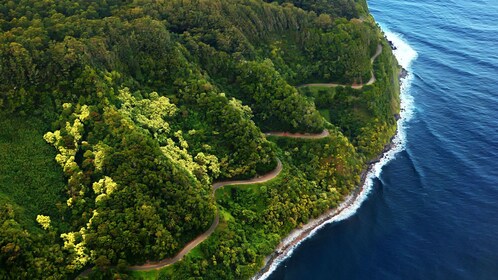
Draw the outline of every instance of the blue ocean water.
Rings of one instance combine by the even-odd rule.
[[[378,177],[374,179],[370,193],[361,206],[348,219],[328,224],[294,250],[291,256],[284,260],[267,279],[498,279],[498,0],[420,0],[416,1],[394,0],[368,0],[371,12],[391,38],[408,44],[419,56],[410,63],[411,80],[405,98],[409,113],[404,124],[402,144],[404,149],[383,167]],[[407,54],[400,53],[400,61]]]

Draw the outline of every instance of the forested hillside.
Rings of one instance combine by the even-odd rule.
[[[71,279],[92,267],[91,279],[155,277],[181,279],[200,277],[207,279],[247,279],[261,268],[263,260],[288,232],[333,207],[359,184],[361,171],[371,159],[380,153],[395,131],[395,114],[399,111],[397,64],[379,29],[369,15],[365,0],[264,1],[260,0],[118,0],[92,1],[10,0],[0,4],[0,279]],[[127,271],[129,267],[174,256],[190,241],[210,227],[219,210],[221,223],[213,234],[180,262],[151,274]],[[285,167],[276,179],[264,184],[225,188],[212,195],[212,182],[233,179],[246,179],[263,175],[276,167],[279,158]],[[328,128],[330,136],[317,140],[265,137],[264,132],[319,133]],[[376,83],[357,89],[340,86],[326,89],[300,88],[300,84],[315,82],[365,85],[374,71]],[[380,43],[383,51],[372,65],[371,59]]]

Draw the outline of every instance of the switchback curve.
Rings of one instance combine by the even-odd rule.
[[[219,213],[218,210],[212,224],[208,230],[197,237],[186,245],[178,254],[171,258],[167,258],[157,262],[148,262],[142,265],[129,267],[128,269],[132,271],[146,271],[162,269],[179,261],[194,248],[206,239],[214,232],[219,223]],[[244,185],[262,183],[269,181],[275,178],[279,175],[283,168],[281,161],[277,158],[277,167],[269,173],[246,180],[237,180],[217,182],[212,185],[213,191],[213,196],[218,189],[228,185]],[[275,132],[269,132],[264,134],[268,136],[275,136],[306,139],[318,139],[330,136],[329,131],[325,129],[320,134],[303,134],[297,133]]]
[[[156,269],[160,269],[175,263],[180,260],[188,253],[198,245],[210,236],[215,230],[219,223],[219,213],[218,210],[212,224],[208,230],[200,235],[190,242],[176,255],[172,258],[167,258],[157,262],[148,262],[144,265],[134,266],[127,268],[132,271],[147,271]],[[228,185],[241,185],[254,184],[266,182],[275,178],[279,175],[283,168],[281,161],[277,158],[277,167],[270,172],[264,175],[255,177],[251,179],[245,180],[238,180],[217,182],[212,185],[213,191],[213,197],[217,189],[221,188]]]
[[[179,261],[194,248],[208,238],[216,229],[219,223],[219,212],[217,211],[216,215],[209,229],[188,243],[178,254],[171,258],[167,258],[156,262],[146,262],[145,264],[136,266],[130,266],[127,270],[134,271],[145,271],[158,270],[173,264]],[[279,175],[283,168],[281,161],[277,157],[277,167],[269,173],[246,180],[237,180],[217,182],[212,185],[213,192],[213,196],[218,189],[228,185],[244,185],[262,183],[269,181],[275,178]],[[264,135],[306,139],[318,139],[330,136],[329,131],[325,129],[324,131],[318,134],[302,134],[298,133],[272,132],[266,133]],[[81,278],[90,274],[93,268],[89,268],[79,274],[77,278]]]
[[[355,85],[355,84],[351,85],[332,83],[315,83],[303,84],[296,87],[310,87],[314,86],[327,87],[337,87],[339,86],[346,87],[350,86],[354,89],[361,89],[366,85],[371,85],[376,82],[376,78],[374,74],[373,70],[371,70],[371,77],[369,81],[367,82],[368,83]],[[383,49],[381,44],[380,43],[377,47],[376,53],[371,57],[371,63],[373,66],[373,64],[375,60],[381,53]]]

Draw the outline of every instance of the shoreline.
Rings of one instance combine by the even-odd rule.
[[[385,145],[381,153],[375,158],[367,163],[367,168],[362,171],[360,175],[360,182],[352,192],[344,198],[338,206],[330,209],[316,218],[312,219],[306,224],[299,228],[294,229],[285,237],[281,241],[273,253],[266,257],[264,261],[264,266],[250,279],[265,279],[273,272],[275,263],[285,260],[300,243],[313,236],[315,232],[328,224],[336,221],[331,220],[339,215],[359,201],[361,194],[367,190],[367,180],[377,164],[391,151],[395,149],[399,143],[395,141],[399,135],[399,124],[397,124],[396,132],[391,138],[388,144]],[[403,67],[401,67],[398,77],[401,89],[404,80],[408,76],[409,72]],[[400,119],[399,114],[395,116],[397,121]],[[403,111],[403,108],[399,110]]]
[[[303,241],[312,236],[314,232],[320,229],[327,224],[328,224],[331,219],[337,216],[354,204],[362,192],[365,191],[365,186],[367,182],[368,175],[373,169],[376,163],[377,163],[391,150],[395,147],[395,143],[393,142],[394,136],[391,139],[390,143],[385,146],[381,154],[373,160],[370,161],[367,168],[361,172],[360,179],[360,184],[353,190],[351,194],[347,195],[338,207],[329,209],[318,217],[311,220],[301,228],[293,229],[281,242],[274,251],[274,252],[265,258],[265,263],[262,269],[251,278],[254,279],[259,279],[264,275],[269,272],[275,261],[280,261],[285,259],[289,254],[294,249]]]

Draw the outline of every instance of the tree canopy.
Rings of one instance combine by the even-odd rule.
[[[220,0],[104,0],[47,1],[43,0],[9,0],[0,6],[0,278],[39,279],[71,279],[90,267],[96,268],[92,278],[125,277],[127,267],[174,256],[190,241],[210,228],[215,215],[220,212],[220,225],[212,236],[200,245],[196,252],[159,275],[180,280],[195,277],[211,279],[247,279],[260,268],[263,260],[289,231],[337,204],[360,183],[359,174],[369,161],[381,152],[395,131],[395,115],[398,111],[397,64],[378,27],[370,16],[365,0],[303,1]],[[224,187],[213,196],[212,185],[216,181],[246,179],[263,175],[277,167],[277,157],[285,165],[281,176],[267,184]],[[317,93],[298,85],[311,82],[361,84],[369,80],[373,71],[378,82],[358,90],[343,86]],[[265,137],[264,132],[321,133],[326,128],[331,136],[316,140]],[[384,45],[383,52],[373,65],[370,59],[380,43]]]

